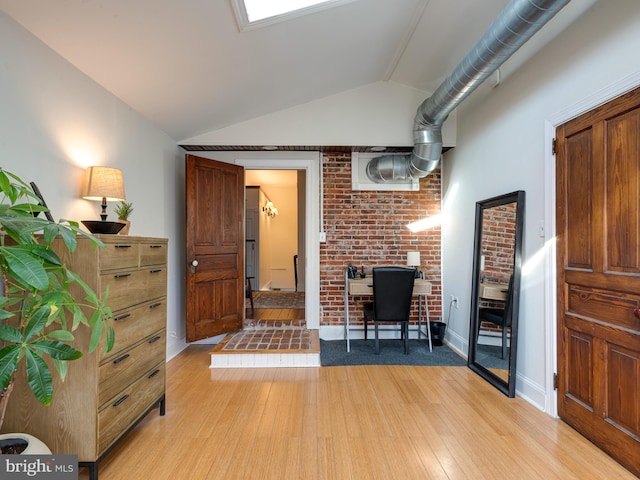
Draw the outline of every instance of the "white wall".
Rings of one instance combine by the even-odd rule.
[[[289,185],[274,185],[264,186],[265,191],[278,210],[278,216],[268,218],[269,234],[271,238],[271,288],[277,288],[291,290],[295,290],[295,280],[293,264],[293,256],[298,253],[298,240],[297,236],[298,228],[298,208],[297,187]],[[267,216],[262,211],[262,215]]]
[[[0,11],[0,166],[38,185],[55,219],[63,218],[77,220],[98,218],[99,204],[79,198],[82,178],[86,167],[92,165],[105,165],[120,168],[124,175],[127,200],[134,204],[130,234],[169,238],[168,332],[175,332],[177,338],[168,338],[168,354],[173,355],[185,346],[182,297],[183,282],[184,180],[183,156],[175,141],[76,69]],[[110,219],[115,220],[111,204],[108,210]]]
[[[325,145],[413,146],[413,125],[416,112],[420,104],[429,97],[429,93],[388,81],[373,83],[324,98],[267,115],[178,142],[183,145]],[[454,146],[456,141],[456,113],[454,110],[443,125],[442,132],[444,146]]]
[[[442,232],[443,256],[443,299],[458,295],[460,305],[448,330],[451,342],[466,353],[468,337],[475,201],[520,189],[526,190],[526,203],[522,289],[518,346],[517,391],[538,406],[554,414],[555,399],[550,380],[554,367],[554,353],[547,339],[554,339],[553,313],[555,305],[552,289],[547,289],[548,280],[556,276],[544,245],[549,239],[539,235],[540,222],[552,227],[554,220],[545,209],[545,198],[553,199],[553,180],[545,177],[545,159],[550,159],[549,138],[545,139],[545,122],[562,116],[561,112],[571,108],[593,94],[640,70],[637,53],[640,49],[640,4],[635,0],[600,0],[554,41],[495,90],[481,89],[459,107],[457,147],[446,154],[443,163],[444,222]],[[445,301],[445,319],[449,307]]]

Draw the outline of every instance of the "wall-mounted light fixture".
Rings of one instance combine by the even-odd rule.
[[[278,215],[278,211],[271,200],[267,201],[262,209],[268,216],[274,217]]]

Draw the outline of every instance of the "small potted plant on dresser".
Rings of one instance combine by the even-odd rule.
[[[68,251],[72,254],[77,244],[77,235],[88,236],[95,245],[103,245],[100,240],[80,230],[77,223],[63,220],[57,223],[37,216],[47,210],[42,201],[23,180],[0,167],[0,281],[2,292],[0,299],[0,432],[4,422],[7,406],[16,382],[27,382],[30,390],[41,404],[50,405],[53,395],[53,377],[50,364],[62,379],[67,375],[67,362],[80,358],[84,354],[74,347],[74,333],[80,328],[92,329],[89,351],[95,350],[105,336],[105,349],[110,351],[114,342],[111,311],[106,305],[106,294],[102,299],[75,273],[69,270],[50,246],[55,238],[61,238]],[[44,444],[27,433],[0,434],[0,453],[50,453]],[[79,286],[83,299],[71,293],[72,286]]]
[[[125,227],[120,230],[119,235],[128,235],[130,227],[130,222],[129,218],[133,210],[133,206],[131,202],[127,202],[122,199],[114,208],[114,212],[118,217],[118,221],[125,223]]]

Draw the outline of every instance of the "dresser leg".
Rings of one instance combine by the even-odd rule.
[[[159,402],[160,416],[164,416],[166,411],[166,399],[165,395],[163,395]]]
[[[92,480],[98,480],[98,462],[79,462],[79,467],[84,467],[88,468],[89,472],[89,479]]]

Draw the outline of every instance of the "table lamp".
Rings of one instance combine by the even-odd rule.
[[[420,260],[420,252],[418,251],[409,251],[411,252],[407,252],[407,266],[416,268],[416,275],[415,273],[416,278],[420,278],[420,273],[418,269],[421,265]]]
[[[125,225],[123,222],[106,222],[107,214],[106,209],[107,205],[107,201],[116,201],[125,200],[124,182],[121,169],[99,166],[87,167],[82,193],[82,198],[95,201],[101,201],[102,210],[100,215],[101,221],[86,220],[81,222],[87,227],[91,233],[101,233],[114,234],[121,230]]]

